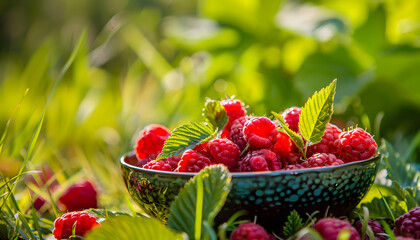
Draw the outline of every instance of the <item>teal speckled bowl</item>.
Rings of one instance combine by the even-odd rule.
[[[379,155],[370,159],[331,167],[267,172],[232,173],[232,187],[225,204],[216,219],[218,223],[225,221],[234,213],[240,210],[248,210],[251,219],[257,215],[257,222],[268,228],[281,228],[282,222],[293,209],[303,214],[318,211],[323,215],[325,211],[336,216],[348,215],[357,205],[368,191],[373,183],[377,172],[377,166],[380,159]],[[135,166],[136,160],[132,153],[122,156],[121,161],[121,168],[123,178],[130,195],[135,201],[148,215],[153,216],[165,222],[169,213],[170,204],[187,181],[196,174],[188,173],[167,172],[145,169]]]

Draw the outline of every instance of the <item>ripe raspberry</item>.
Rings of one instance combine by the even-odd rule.
[[[52,192],[53,192],[59,187],[59,183],[55,180],[54,176],[54,172],[48,167],[44,167],[40,172],[31,175],[27,175],[26,179],[25,177],[25,182],[34,184],[36,187],[42,190],[46,190],[47,188]],[[39,196],[30,189],[31,195],[36,198],[33,203],[34,208],[39,211],[47,211],[50,206],[50,205],[43,197]]]
[[[276,142],[274,146],[270,149],[274,152],[281,157],[286,157],[292,150],[292,142],[289,136],[285,133],[279,131],[276,138]]]
[[[300,164],[291,164],[293,165],[288,165],[283,168],[282,170],[291,170],[304,169],[305,167]]]
[[[240,149],[242,151],[244,150],[247,144],[247,142],[244,135],[243,130],[244,125],[246,121],[250,119],[250,117],[246,116],[236,119],[233,123],[232,123],[230,131],[229,139],[237,145]]]
[[[343,160],[348,161],[355,161],[368,159],[376,154],[377,146],[376,142],[370,134],[360,128],[357,128],[350,131],[343,132],[339,135],[339,139],[335,143],[338,149],[339,154]]]
[[[339,136],[342,131],[336,126],[332,124],[328,123],[324,134],[322,138],[321,142],[318,143],[313,145],[310,145],[307,150],[307,156],[309,157],[316,153],[330,153],[335,154],[339,151],[335,145],[335,141],[339,138]]]
[[[414,208],[413,208],[408,212],[396,219],[395,224],[395,228],[394,226],[393,233],[397,236],[410,237],[416,239],[420,239],[420,207],[416,207]]]
[[[86,235],[90,231],[94,228],[100,226],[100,225],[96,220],[94,216],[86,212],[69,212],[56,219],[54,222],[54,227],[53,234],[55,238],[59,240],[62,239],[68,239],[72,234],[74,227],[75,229],[75,235],[82,237]]]
[[[165,141],[170,135],[170,130],[163,126],[158,124],[151,124],[146,127],[140,132],[135,144],[134,148],[136,152],[137,157],[139,160],[146,159],[155,159],[162,150]]]
[[[81,181],[69,187],[58,200],[66,207],[65,211],[78,211],[91,208],[98,208],[97,199],[97,193],[94,187],[91,182],[87,181]]]
[[[269,237],[267,233],[264,229],[264,228],[259,225],[252,223],[242,223],[231,233],[230,240],[269,240]]]
[[[211,165],[211,163],[210,159],[193,150],[189,149],[184,152],[182,156],[180,161],[179,161],[177,169],[174,171],[181,172],[198,172],[204,168],[205,167]]]
[[[171,165],[170,165],[163,160],[156,161],[152,160],[151,161],[144,165],[143,168],[148,169],[164,171],[172,171],[172,169]]]
[[[410,237],[406,237],[398,236],[397,235],[396,240],[417,240],[415,239]]]
[[[208,149],[212,157],[212,163],[221,163],[228,167],[228,169],[232,171],[237,164],[240,156],[241,152],[238,146],[230,140],[228,139],[212,139],[208,144]]]
[[[255,117],[245,122],[243,130],[245,138],[250,146],[255,149],[270,148],[276,143],[278,131],[275,126],[273,122],[268,118],[264,117]]]
[[[280,170],[282,166],[280,160],[279,162],[275,153],[267,149],[259,149],[261,150],[256,150],[248,152],[245,156],[242,161],[239,162],[239,170],[240,172],[263,171],[273,171]]]
[[[229,120],[225,127],[223,129],[221,136],[223,138],[228,138],[230,134],[231,128],[232,123],[237,119],[246,115],[246,108],[245,110],[244,105],[240,100],[234,99],[230,99],[228,100],[224,100],[220,102],[221,104],[225,109],[227,113]]]
[[[329,166],[334,166],[344,164],[344,161],[340,159],[337,158],[334,154],[322,153],[318,153],[316,154],[315,154],[311,157],[306,160],[306,161],[302,163],[302,166],[306,168],[311,168]]]
[[[293,131],[298,132],[299,115],[301,111],[301,108],[297,107],[290,107],[283,111],[282,116],[287,124],[288,124],[290,129]]]
[[[346,229],[350,230],[350,235],[349,240],[359,240],[361,239],[356,229],[347,221],[342,220],[333,218],[324,218],[320,220],[313,226],[314,229],[318,231],[325,240],[336,240],[339,234],[342,230]]]
[[[179,156],[175,156],[164,159],[163,159],[166,163],[166,164],[170,165],[172,170],[170,171],[174,171],[178,166],[178,162],[182,159],[181,158],[180,154]]]
[[[211,156],[211,155],[208,150],[208,146],[207,148],[209,142],[204,142],[202,143],[197,145],[192,149],[199,153],[208,158],[212,157]]]
[[[368,222],[368,224],[371,228],[375,236],[375,240],[387,240],[387,237],[384,230],[379,222],[369,219]],[[362,234],[362,230],[363,226],[361,221],[357,221],[355,225],[355,227],[359,233],[361,236]],[[365,239],[370,239],[366,231],[365,235]],[[382,235],[383,234],[385,235]]]

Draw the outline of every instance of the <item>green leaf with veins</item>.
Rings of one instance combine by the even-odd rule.
[[[276,112],[272,111],[272,113],[276,119],[280,121],[281,126],[284,130],[290,137],[291,139],[302,153],[303,153],[304,143],[302,137],[298,134],[289,128],[288,124],[287,124],[282,116]]]
[[[181,126],[173,130],[171,134],[167,140],[166,140],[162,151],[156,160],[164,159],[169,157],[176,156],[180,154],[186,150],[194,148],[196,145],[209,140],[214,137],[218,133],[218,128],[214,129],[213,126],[206,123],[193,123],[191,122]]]
[[[220,103],[219,101],[213,100],[208,98],[205,103],[205,105],[203,110],[203,114],[205,117],[207,122],[211,124],[215,129],[217,128],[220,130],[224,128],[228,122],[229,120],[227,113],[225,109]]]
[[[336,80],[332,80],[334,81],[328,86],[313,94],[307,101],[303,107],[300,114],[299,119],[299,131],[303,138],[312,143],[315,144],[320,142],[325,131],[326,127],[330,120],[333,112],[333,105],[335,93],[336,85]]]

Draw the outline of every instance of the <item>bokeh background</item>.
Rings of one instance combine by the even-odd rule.
[[[380,0],[316,0],[312,1],[248,0],[136,0],[96,0],[86,1],[44,0],[32,1],[0,1],[0,133],[7,132],[0,158],[0,171],[3,177],[14,176],[18,171],[28,150],[31,138],[46,106],[46,114],[32,159],[27,166],[28,170],[35,170],[47,166],[54,171],[63,188],[83,177],[95,182],[101,191],[101,206],[111,209],[126,208],[126,195],[118,166],[119,156],[131,150],[137,132],[149,123],[161,123],[172,129],[183,123],[202,120],[201,111],[206,98],[221,99],[234,95],[249,105],[248,112],[258,115],[270,115],[270,111],[281,111],[290,106],[301,106],[312,93],[328,85],[333,79],[338,78],[333,122],[343,128],[359,126],[373,133],[378,143],[384,138],[393,143],[400,152],[420,141],[420,1]],[[88,32],[75,60],[54,90],[54,83],[60,80],[60,72],[84,31]],[[419,147],[413,154],[412,161],[418,161]],[[47,105],[48,95],[52,96]]]

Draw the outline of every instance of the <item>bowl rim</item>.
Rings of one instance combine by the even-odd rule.
[[[344,169],[350,167],[354,165],[365,165],[377,161],[381,158],[381,154],[377,153],[376,155],[368,159],[364,160],[346,163],[340,165],[325,167],[309,168],[290,170],[267,171],[245,172],[231,172],[232,178],[240,178],[261,177],[265,177],[285,175],[297,175],[311,173],[319,173],[334,172],[337,170]],[[156,174],[169,176],[176,177],[174,176],[183,177],[187,177],[191,178],[198,174],[197,173],[172,172],[147,169],[131,165],[124,161],[128,154],[132,153],[132,151],[124,154],[120,157],[120,162],[121,166],[127,167],[136,171],[152,174]]]

